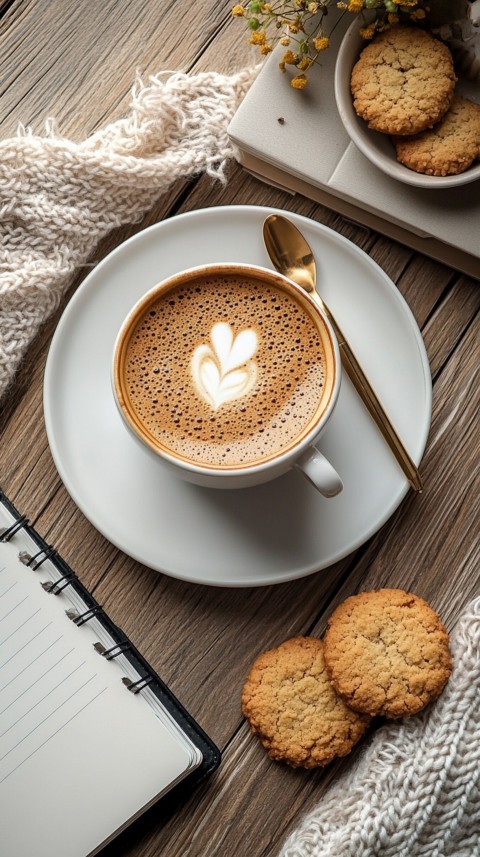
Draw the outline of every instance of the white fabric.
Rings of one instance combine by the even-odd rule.
[[[79,265],[86,263],[98,241],[114,227],[139,220],[161,194],[174,182],[204,172],[223,181],[226,162],[234,153],[226,132],[227,126],[257,72],[250,67],[231,77],[210,72],[190,76],[182,73],[164,73],[149,79],[147,84],[138,79],[133,89],[131,109],[126,118],[111,124],[79,144],[59,136],[52,121],[47,122],[46,136],[37,136],[20,126],[17,136],[0,143],[0,400],[4,394],[25,351],[42,324],[57,306]]]
[[[291,835],[281,851],[281,857],[480,857],[480,598],[476,598],[464,611],[452,635],[453,672],[441,696],[419,715],[392,722],[379,729],[356,763],[328,792]]]

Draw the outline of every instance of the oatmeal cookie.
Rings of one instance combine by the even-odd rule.
[[[441,121],[432,128],[412,137],[393,137],[398,161],[416,172],[434,176],[444,176],[462,173],[480,156],[480,105],[455,95],[452,105]]]
[[[273,759],[285,761],[292,766],[309,768],[327,765],[334,757],[346,755],[363,734],[370,720],[369,716],[359,714],[347,707],[335,693],[330,683],[324,662],[322,641],[312,637],[297,637],[288,640],[279,646],[260,655],[252,666],[242,693],[242,710],[252,729]]]
[[[324,640],[325,661],[334,689],[348,705],[360,712],[394,718],[417,713],[440,694],[451,672],[452,664],[448,641],[448,634],[434,610],[423,599],[395,588],[361,593],[348,598],[336,608],[329,620]]]
[[[419,28],[399,26],[378,34],[363,50],[352,71],[351,88],[356,113],[367,121],[369,127],[377,131],[394,135],[413,135],[433,126],[446,112],[452,102],[456,80],[451,53],[446,45]]]

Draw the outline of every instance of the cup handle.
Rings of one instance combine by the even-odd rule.
[[[337,472],[329,462],[316,448],[312,446],[306,450],[303,454],[297,461],[295,465],[320,493],[326,497],[334,497],[342,491],[343,487],[343,483]]]

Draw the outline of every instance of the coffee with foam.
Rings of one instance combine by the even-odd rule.
[[[209,468],[243,468],[271,460],[294,446],[310,431],[324,408],[326,368],[325,341],[318,318],[305,299],[292,289],[262,279],[261,273],[198,272],[189,276],[182,275],[142,304],[133,318],[121,343],[120,371],[123,409],[150,445],[181,460]]]

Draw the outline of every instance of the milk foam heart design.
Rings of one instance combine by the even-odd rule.
[[[258,347],[258,336],[252,329],[246,329],[235,335],[229,323],[219,322],[212,326],[210,337],[212,345],[202,344],[195,349],[192,359],[191,367],[194,384],[198,392],[215,410],[225,403],[243,396],[251,390],[257,378],[257,365],[252,359]]]

